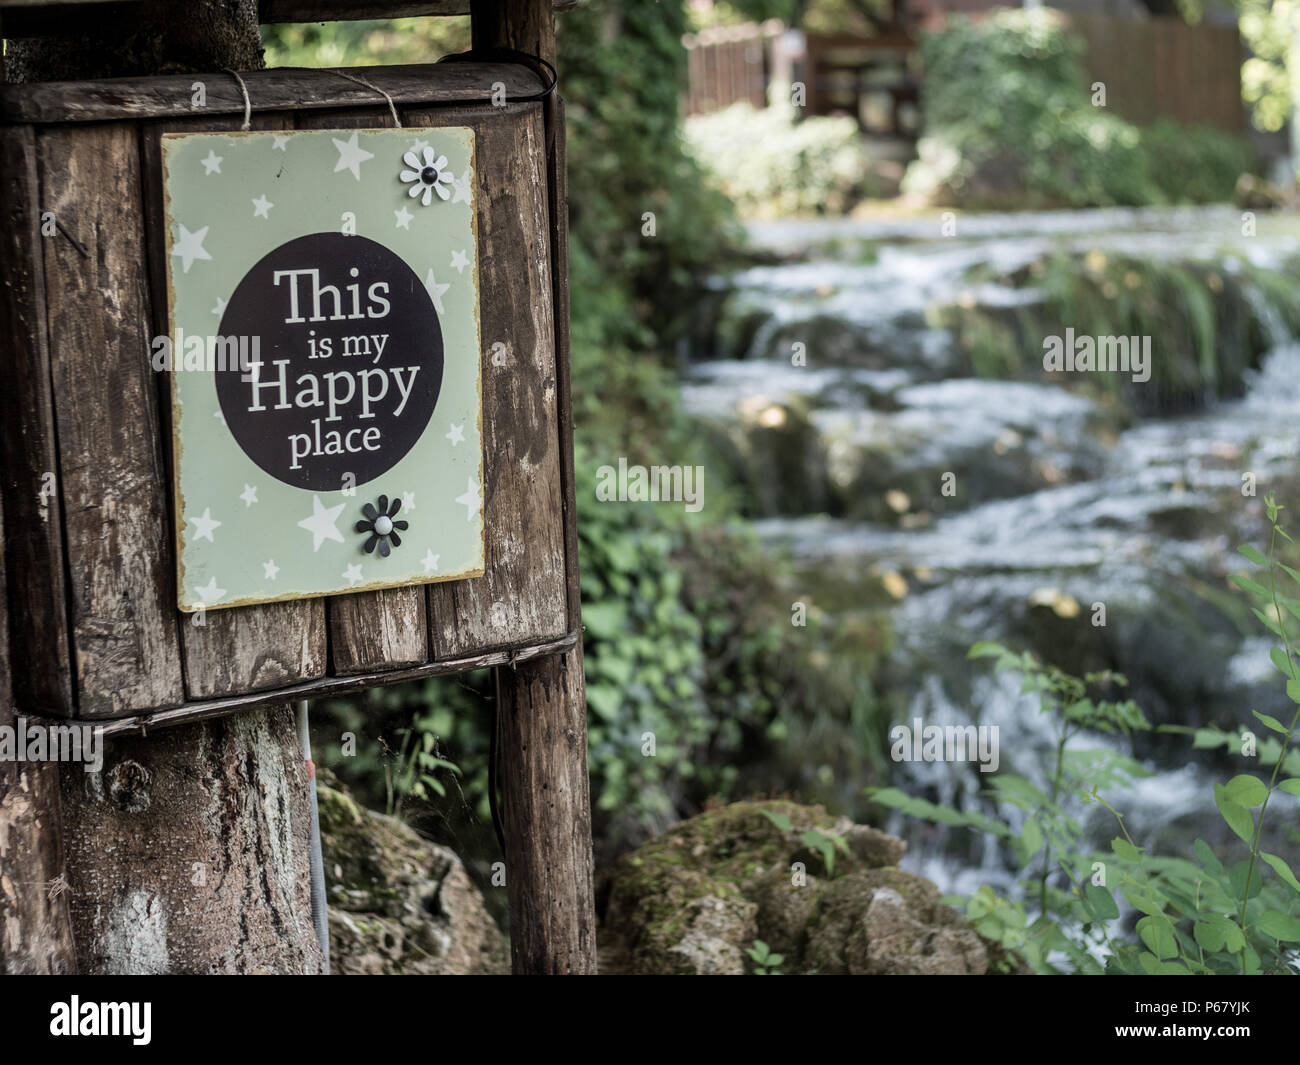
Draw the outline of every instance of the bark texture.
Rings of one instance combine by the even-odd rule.
[[[140,737],[108,739],[101,772],[88,773],[78,766],[63,766],[63,801],[69,891],[79,971],[98,973],[310,973],[321,971],[323,959],[311,923],[309,880],[309,781],[297,745],[293,709],[284,705]]]
[[[47,974],[72,972],[73,948],[67,898],[62,873],[58,770],[55,765],[0,762],[0,974]],[[0,727],[12,727],[15,723],[9,654],[7,602],[4,567],[0,566]],[[3,520],[0,514],[0,559],[4,554]]]
[[[105,762],[96,774],[72,763],[19,773],[0,766],[0,916],[5,934],[0,941],[0,970],[55,971],[70,968],[74,940],[77,969],[86,973],[318,972],[323,960],[310,921],[308,785],[290,706],[284,705],[150,735],[106,741]],[[138,20],[117,25],[86,22],[82,36],[9,41],[5,74],[11,82],[161,74],[186,70],[261,69],[256,0],[190,0],[184,6],[147,0]],[[0,695],[0,722],[12,715],[6,676]]]
[[[171,0],[142,0],[138,19],[105,19],[84,13],[69,16],[82,22],[72,34],[56,37],[10,39],[6,59],[8,81],[16,83],[200,71],[263,69],[264,63],[258,28],[258,0],[187,0],[183,5]]]

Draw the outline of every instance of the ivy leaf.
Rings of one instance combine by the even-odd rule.
[[[1140,853],[1138,849],[1126,840],[1119,838],[1114,838],[1111,844],[1112,850],[1120,857],[1126,860],[1133,861],[1138,861],[1140,858]]]
[[[1270,865],[1281,879],[1285,881],[1295,892],[1300,893],[1300,883],[1286,862],[1278,856],[1264,852],[1260,852],[1261,859]]]
[[[1137,931],[1143,942],[1158,960],[1175,957],[1177,953],[1177,946],[1172,923],[1167,917],[1146,916],[1137,922]]]
[[[1216,782],[1214,789],[1216,805],[1225,821],[1235,834],[1244,841],[1250,842],[1253,834],[1253,820],[1248,810],[1228,796],[1223,786]]]
[[[791,820],[787,815],[763,809],[760,812],[776,827],[783,832],[791,832],[793,827]]]
[[[1248,774],[1240,774],[1231,779],[1224,787],[1224,793],[1228,799],[1245,807],[1255,807],[1264,802],[1268,794],[1268,787],[1257,778]]]
[[[1085,904],[1089,912],[1098,920],[1113,920],[1119,916],[1119,909],[1111,893],[1097,885],[1089,884],[1085,891]]]
[[[1279,911],[1266,911],[1259,919],[1256,924],[1257,929],[1263,934],[1273,938],[1288,942],[1295,942],[1300,941],[1300,920]]]
[[[1283,735],[1287,735],[1288,731],[1282,723],[1270,715],[1265,714],[1252,710],[1252,714],[1269,729]]]
[[[1242,545],[1237,548],[1239,553],[1255,564],[1261,566],[1268,566],[1268,560],[1263,554],[1251,545]]]
[[[1293,795],[1300,796],[1300,778],[1290,778],[1282,781],[1278,785],[1279,789]]]
[[[1272,597],[1270,592],[1258,583],[1241,574],[1233,574],[1228,578],[1236,585],[1262,601],[1271,602]]]

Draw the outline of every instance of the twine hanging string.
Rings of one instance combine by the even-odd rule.
[[[558,73],[553,65],[539,56],[507,49],[492,49],[472,51],[445,56],[437,62],[452,62],[465,61],[514,63],[528,67],[538,76],[544,87],[538,92],[511,98],[514,103],[540,102],[549,103],[558,86]],[[280,72],[291,71],[332,74],[364,87],[383,97],[389,108],[395,128],[403,128],[394,100],[388,92],[366,79],[341,70],[327,68],[275,67],[270,70]],[[236,80],[241,92],[244,108],[244,114],[241,131],[251,130],[252,103],[246,82],[238,72],[230,68],[221,68]],[[462,104],[475,102],[471,100],[447,101],[447,104]]]
[[[278,71],[305,71],[332,74],[355,83],[371,90],[384,98],[392,116],[395,127],[401,129],[402,125],[393,99],[388,92],[366,80],[343,71],[325,68],[280,67],[272,69]],[[239,73],[229,68],[221,68],[226,72],[233,76],[240,88],[244,105],[244,118],[241,127],[241,131],[249,131],[251,126],[252,103],[246,83]]]

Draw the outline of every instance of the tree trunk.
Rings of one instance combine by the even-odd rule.
[[[68,944],[59,923],[68,907],[78,970],[92,973],[319,972],[323,961],[311,924],[309,881],[309,783],[297,742],[292,707],[285,705],[142,736],[106,741],[103,767],[93,774],[71,763],[0,779],[0,919],[23,935],[0,936],[0,969],[37,972],[68,967]],[[86,21],[80,36],[10,40],[5,73],[10,82],[108,77],[176,72],[261,69],[256,0],[189,0],[182,8],[165,0],[144,0],[138,20]],[[58,835],[61,792],[62,848]]]
[[[503,767],[504,833],[513,971],[517,974],[595,974],[596,953],[585,689],[581,643],[567,654],[530,660],[514,670],[498,666],[496,683]],[[551,0],[471,0],[472,43],[475,50],[510,49],[555,62],[555,38]],[[558,352],[568,353],[567,234],[562,113],[554,97],[547,101],[548,145],[554,136],[559,149],[551,175],[552,251],[557,297],[554,317]],[[567,362],[562,362],[559,383],[569,572],[569,613],[575,623],[580,613],[576,563],[577,552],[571,407]]]

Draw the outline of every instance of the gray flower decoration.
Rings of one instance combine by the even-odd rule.
[[[395,497],[390,504],[387,495],[380,495],[376,505],[367,502],[362,509],[368,520],[359,520],[354,527],[357,533],[371,533],[364,545],[365,552],[373,553],[377,545],[381,557],[389,557],[392,547],[401,546],[401,539],[397,532],[407,530],[410,524],[404,520],[393,520],[400,510],[402,505],[401,499]]]

